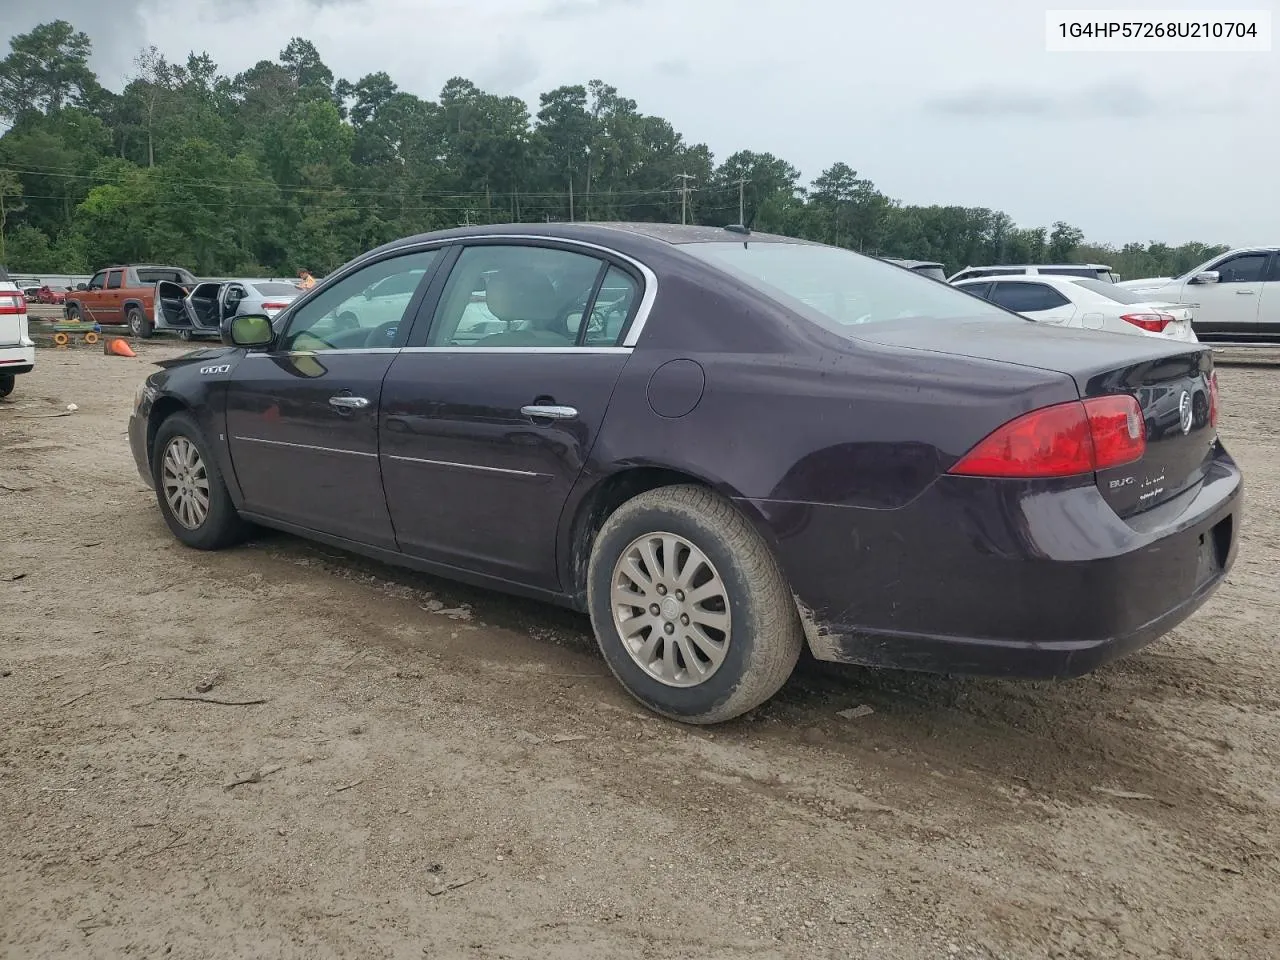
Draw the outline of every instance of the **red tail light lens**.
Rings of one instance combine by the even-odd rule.
[[[949,471],[952,475],[1014,478],[1045,478],[1075,476],[1122,465],[1141,459],[1145,452],[1145,425],[1137,400],[1130,395],[1115,395],[1059,404],[1032,411],[1011,421],[990,434],[957,462]]]
[[[0,315],[20,315],[27,313],[27,301],[23,294],[16,292],[0,292]]]
[[[1216,427],[1218,423],[1220,406],[1218,379],[1216,370],[1211,372],[1209,380],[1209,415],[1210,425]]]
[[[282,310],[288,306],[289,302],[263,302],[263,309],[270,310]]]
[[[1174,317],[1168,314],[1160,313],[1138,313],[1123,315],[1121,319],[1146,331],[1157,333],[1162,333],[1170,323],[1174,323]]]

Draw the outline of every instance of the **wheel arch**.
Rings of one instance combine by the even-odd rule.
[[[190,405],[178,398],[171,395],[162,395],[153,402],[148,414],[146,441],[146,450],[149,468],[154,468],[154,448],[156,436],[162,423],[174,414],[191,410]]]
[[[136,307],[143,312],[145,318],[147,311],[144,303],[141,299],[135,298],[130,298],[122,301],[122,311],[126,311],[133,307]]]
[[[569,521],[561,537],[562,546],[561,577],[569,600],[575,609],[586,611],[587,574],[591,551],[596,536],[610,515],[630,499],[645,492],[667,486],[692,485],[705,487],[729,499],[764,537],[770,548],[775,549],[776,543],[762,515],[728,483],[687,467],[658,463],[628,465],[598,478],[569,508]]]

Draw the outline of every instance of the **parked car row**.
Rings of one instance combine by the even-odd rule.
[[[983,296],[1002,298],[1033,320],[1121,332],[1153,334],[1216,343],[1259,344],[1280,342],[1280,246],[1236,248],[1211,259],[1180,276],[1123,280],[1106,264],[1014,264],[966,267],[947,278],[947,282]],[[940,279],[941,265],[917,261],[892,261]],[[1123,323],[1099,323],[1098,312]],[[1094,281],[1082,285],[1093,296],[1086,297],[1078,281]],[[1162,317],[1143,316],[1149,307]],[[1136,309],[1117,313],[1116,304]],[[1023,279],[1024,287],[1013,286],[1015,276]],[[1076,286],[1063,286],[1063,280],[1076,281]]]

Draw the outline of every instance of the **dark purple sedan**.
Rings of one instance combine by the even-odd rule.
[[[1220,584],[1233,562],[1241,523],[1242,475],[1217,436],[1218,394],[1210,349],[1159,339],[1049,328],[885,262],[823,245],[732,229],[636,224],[543,224],[458,229],[392,242],[345,265],[274,318],[237,315],[222,331],[226,345],[168,360],[141,386],[128,434],[140,470],[176,538],[208,550],[236,544],[256,522],[389,562],[587,611],[605,659],[625,689],[656,712],[691,723],[721,722],[756,707],[782,687],[806,642],[816,658],[882,667],[1019,677],[1073,677],[1152,641],[1190,615]]]

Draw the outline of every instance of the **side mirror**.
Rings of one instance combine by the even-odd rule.
[[[1214,270],[1200,272],[1194,275],[1191,282],[1195,284],[1210,284],[1219,282],[1220,278],[1220,273]]]
[[[223,339],[228,345],[247,348],[267,346],[273,342],[274,336],[270,318],[264,315],[243,315],[233,317],[223,331]]]
[[[87,291],[89,286],[85,283],[78,283],[75,288],[76,291]]]

